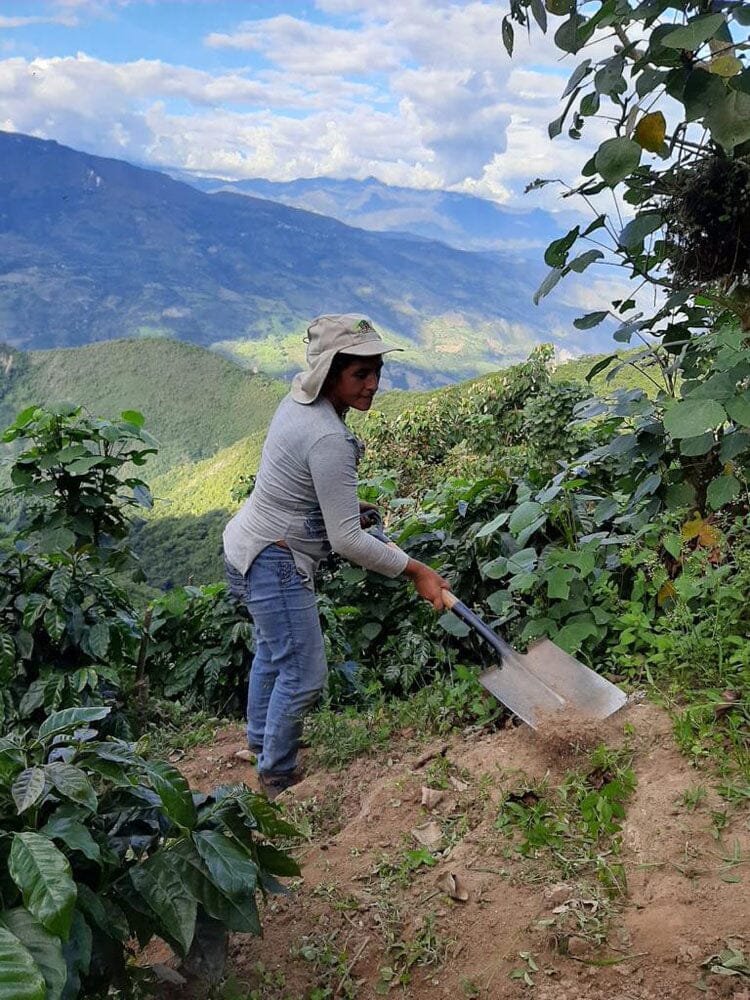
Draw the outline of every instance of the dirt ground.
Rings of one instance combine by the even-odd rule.
[[[545,738],[522,725],[491,733],[464,733],[426,744],[407,732],[380,758],[356,760],[344,773],[315,772],[277,800],[307,836],[294,850],[303,870],[288,896],[272,896],[262,908],[264,938],[234,934],[230,942],[231,1000],[269,1000],[390,995],[410,998],[533,997],[539,1000],[661,1000],[702,995],[750,1000],[750,977],[713,972],[701,963],[729,947],[750,961],[750,821],[748,811],[727,804],[715,791],[711,774],[698,770],[676,750],[668,716],[655,706],[634,704],[577,742],[559,731]],[[621,855],[626,878],[627,890],[613,898],[591,877],[564,876],[566,860],[543,850],[537,858],[524,858],[514,849],[513,831],[497,823],[500,806],[510,792],[521,802],[539,782],[559,785],[566,771],[584,765],[593,746],[602,740],[610,747],[631,746],[637,785],[626,806]],[[189,751],[177,764],[193,785],[205,790],[234,779],[255,787],[254,768],[232,756],[244,744],[241,727],[220,729],[213,744]]]

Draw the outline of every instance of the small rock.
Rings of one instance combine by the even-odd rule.
[[[567,946],[567,952],[572,958],[581,957],[587,954],[590,950],[588,942],[585,939],[578,936],[573,936],[568,939]]]
[[[444,792],[438,789],[434,789],[427,786],[422,786],[421,791],[421,805],[430,810],[434,809],[444,798]]]
[[[443,840],[443,836],[442,831],[438,823],[433,820],[412,829],[411,833],[419,843],[431,850],[438,850],[442,846]]]
[[[564,903],[572,897],[574,893],[574,889],[569,885],[565,883],[557,883],[546,888],[543,893],[544,898],[549,905],[553,907],[558,906]]]
[[[187,979],[175,970],[163,964],[157,963],[150,967],[151,971],[159,982],[166,983],[178,986],[183,986],[187,984]]]

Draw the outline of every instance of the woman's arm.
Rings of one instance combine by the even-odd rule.
[[[355,456],[351,444],[342,435],[332,434],[315,443],[308,455],[308,463],[331,546],[333,550],[351,561],[389,577],[394,577],[404,573],[414,584],[420,596],[432,603],[436,610],[443,610],[443,591],[449,589],[449,583],[425,564],[411,558],[395,545],[386,545],[362,530],[360,523],[360,505],[357,493],[357,473]]]
[[[408,556],[398,548],[385,545],[361,529],[355,452],[351,444],[342,434],[331,434],[317,441],[308,452],[308,464],[325,525],[327,536],[333,550],[353,562],[389,577],[394,577],[404,572],[409,561]]]

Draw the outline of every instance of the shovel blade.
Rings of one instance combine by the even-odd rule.
[[[625,705],[627,697],[624,692],[550,641],[545,639],[533,645],[525,655],[516,652],[504,658],[502,667],[488,670],[482,673],[479,678],[481,684],[527,724],[536,729],[542,719],[556,712],[569,712],[584,719],[602,720]]]

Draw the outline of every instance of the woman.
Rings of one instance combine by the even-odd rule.
[[[384,544],[362,530],[368,505],[358,503],[357,468],[361,445],[343,421],[348,408],[368,411],[378,387],[384,354],[399,349],[386,345],[365,316],[350,314],[318,317],[308,329],[307,370],[294,378],[290,392],[278,407],[269,428],[253,493],[224,530],[224,548],[228,579],[232,592],[246,603],[255,625],[256,651],[249,680],[247,724],[248,746],[257,754],[260,788],[271,798],[300,779],[295,774],[303,719],[324,687],[328,668],[312,580],[317,566],[332,550],[353,562],[391,578],[403,574],[414,583],[419,594],[439,610],[443,608],[442,593],[449,584],[428,566],[411,558],[395,546]]]

